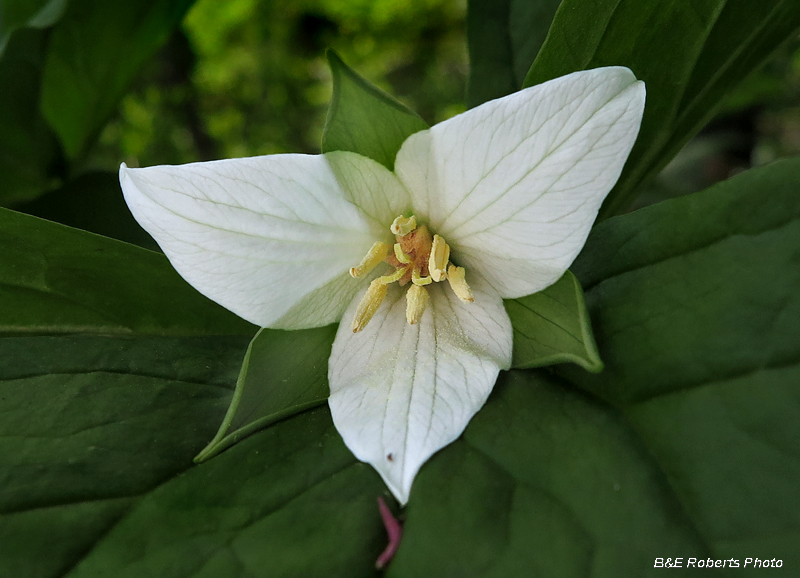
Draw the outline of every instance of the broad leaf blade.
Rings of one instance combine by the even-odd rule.
[[[568,270],[559,281],[542,291],[522,298],[504,301],[514,329],[513,368],[531,368],[560,363],[573,362],[592,372],[600,372],[603,367],[595,343],[588,314],[584,301],[583,291],[577,278]]]
[[[636,196],[639,184],[656,174],[703,125],[730,90],[800,28],[800,4],[792,0],[769,0],[755,4],[747,0],[661,0],[644,4],[635,0],[596,0],[588,10],[584,0],[565,0],[559,8],[547,39],[525,80],[525,85],[530,86],[574,71],[610,65],[628,66],[647,85],[648,101],[639,137],[618,184],[608,197],[600,214],[606,217],[624,210]]]
[[[119,100],[142,65],[163,43],[191,5],[193,0],[136,0],[120,3],[113,3],[100,0],[73,0],[52,34],[43,80],[41,108],[44,115],[57,133],[68,157],[74,159],[81,157],[115,109]]]
[[[800,283],[800,270],[796,263],[800,240],[800,200],[795,190],[800,177],[800,157],[746,172],[699,193],[662,203],[609,221],[596,227],[572,269],[582,279],[600,351],[607,369],[596,377],[569,371],[569,376],[594,393],[617,404],[632,403],[715,380],[777,366],[791,365],[798,358],[800,300],[796,290]]]
[[[573,268],[587,286],[587,300],[606,370],[596,377],[564,367],[559,370],[577,385],[621,407],[661,465],[686,508],[718,558],[728,558],[745,549],[754,557],[782,558],[787,567],[800,563],[800,506],[795,489],[800,481],[800,402],[797,385],[800,374],[800,266],[800,203],[796,188],[800,178],[800,159],[794,158],[742,174],[705,191],[611,219],[597,227]]]
[[[192,576],[243,578],[282,576],[333,576],[345,578],[375,576],[374,561],[383,546],[384,535],[375,498],[384,490],[379,477],[369,466],[356,462],[334,429],[327,409],[321,408],[280,423],[242,442],[230,451],[174,479],[146,497],[80,562],[70,576],[76,578],[110,575],[123,577],[152,576],[181,578]]]
[[[661,464],[691,518],[705,537],[718,559],[735,558],[745,551],[747,556],[764,560],[781,559],[785,568],[796,568],[800,563],[800,503],[796,492],[800,478],[800,398],[797,385],[800,381],[800,367],[796,364],[785,368],[769,368],[739,377],[732,377],[628,406],[625,412],[654,456]]]
[[[244,437],[275,422],[305,410],[325,403],[329,394],[327,378],[328,359],[336,330],[336,325],[314,329],[291,331],[261,329],[249,346],[242,365],[232,401],[222,425],[214,438],[194,460],[198,462],[205,461],[239,441]]]
[[[239,337],[178,337],[38,336],[0,339],[0,356],[11,361],[0,370],[0,534],[3,539],[0,573],[4,576],[228,576],[321,575],[370,577],[384,538],[375,498],[383,491],[380,479],[368,466],[357,463],[341,442],[325,409],[282,422],[207,464],[193,468],[191,460],[223,415],[246,341]]]
[[[467,93],[467,106],[473,107],[489,100],[510,94],[521,87],[527,73],[546,37],[551,22],[561,0],[468,0],[467,30],[470,66],[470,72]]]
[[[534,576],[592,578],[646,575],[663,551],[706,554],[704,546],[662,476],[658,466],[617,412],[570,389],[565,383],[539,372],[514,371],[502,374],[491,399],[459,440],[438,454],[420,471],[409,501],[404,538],[388,575],[393,578],[420,576],[471,576],[475,577]]]
[[[332,51],[328,51],[328,58],[332,73],[334,85],[333,94],[323,134],[322,151],[327,152],[339,150],[354,152],[370,158],[393,170],[396,154],[405,139],[412,134],[429,127],[421,118],[389,95],[375,87],[359,76],[351,69]]]
[[[202,296],[181,279],[162,255],[123,243],[4,209],[0,209],[0,243],[5,253],[0,265],[0,300],[4,305],[0,311],[0,334],[33,333],[83,333],[220,334],[253,334],[254,327]]]
[[[0,535],[3,545],[0,560],[0,576],[62,576],[80,560],[141,497],[192,466],[191,457],[203,444],[223,415],[246,341],[240,337],[206,338],[78,336],[26,336],[0,338],[0,357],[4,360],[0,374],[0,514]]]

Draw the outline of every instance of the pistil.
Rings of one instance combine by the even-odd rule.
[[[417,225],[415,216],[413,215],[407,218],[401,215],[396,218],[395,219],[390,227],[390,231],[395,235],[404,236],[416,229]]]

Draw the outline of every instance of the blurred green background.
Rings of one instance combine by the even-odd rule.
[[[324,50],[333,47],[351,67],[416,110],[430,124],[464,111],[463,96],[468,67],[464,32],[466,1],[456,0],[302,0],[296,2],[247,0],[218,1],[202,0],[193,5],[182,26],[136,82],[130,93],[124,98],[118,116],[108,125],[88,162],[95,168],[115,167],[122,158],[131,165],[147,165],[286,152],[318,153],[327,107],[331,94],[331,79]]]
[[[200,0],[192,4],[179,26],[164,36],[164,44],[124,81],[119,102],[114,101],[111,117],[100,115],[101,126],[78,152],[66,151],[38,117],[17,134],[0,124],[16,155],[27,158],[36,174],[15,189],[8,181],[0,194],[0,205],[153,247],[153,243],[129,222],[112,176],[122,160],[133,167],[286,152],[318,153],[332,85],[324,50],[333,47],[353,69],[412,108],[432,125],[465,110],[464,96],[469,70],[466,41],[466,0],[300,0],[292,2],[273,0]],[[699,190],[748,168],[800,153],[800,42],[794,40],[727,98],[717,117],[644,190],[635,207]],[[43,30],[17,29],[3,57],[7,78],[20,78],[12,59],[34,60],[49,41],[47,26]],[[7,81],[0,85],[0,100],[31,99]],[[51,0],[46,5],[65,4]]]

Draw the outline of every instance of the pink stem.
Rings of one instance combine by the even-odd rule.
[[[378,570],[383,569],[391,561],[399,546],[403,530],[402,526],[399,521],[395,518],[383,499],[380,495],[377,500],[381,516],[388,535],[389,542],[385,549],[378,558],[375,565]]]

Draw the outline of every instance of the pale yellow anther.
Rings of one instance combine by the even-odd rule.
[[[385,259],[389,252],[389,246],[383,242],[379,241],[374,243],[359,265],[350,269],[350,275],[354,278],[358,278],[364,276],[377,266],[381,262]]]
[[[418,323],[421,319],[429,303],[429,296],[427,291],[424,287],[417,285],[412,285],[406,293],[406,298],[407,302],[406,313],[407,322],[412,325]]]
[[[416,220],[414,215],[407,218],[399,216],[395,219],[390,227],[391,232],[396,235],[404,236],[416,229],[417,225]]]
[[[429,260],[429,271],[433,281],[439,282],[444,280],[447,276],[446,270],[450,252],[450,247],[440,235],[434,235]]]
[[[411,258],[403,252],[400,244],[395,242],[394,247],[394,254],[396,258],[400,263],[407,264],[411,262]]]
[[[429,284],[434,280],[429,276],[424,277],[420,276],[419,270],[415,268],[412,272],[412,277],[411,279],[413,284],[417,286],[424,286]]]
[[[465,279],[465,269],[451,264],[447,271],[447,279],[452,289],[458,298],[463,302],[469,303],[474,301],[474,296],[472,291]]]
[[[365,294],[358,306],[351,325],[352,331],[355,333],[364,329],[380,306],[388,291],[388,284],[382,283],[380,279],[372,281]]]

